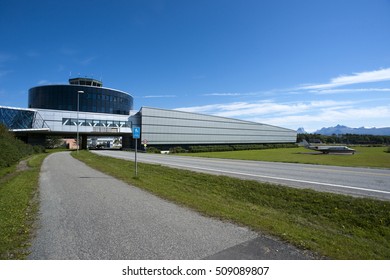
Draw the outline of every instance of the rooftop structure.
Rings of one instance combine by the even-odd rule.
[[[89,78],[72,78],[70,79],[69,80],[69,84],[74,85],[92,86],[97,87],[102,87],[103,85],[102,81],[97,80]]]

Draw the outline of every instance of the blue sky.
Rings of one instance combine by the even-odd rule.
[[[129,92],[135,97],[135,109],[145,106],[205,113],[271,124],[295,129],[303,127],[310,132],[320,128],[340,124],[355,127],[390,127],[390,0],[162,0],[98,0],[92,1],[0,0],[0,106],[27,107],[27,89],[38,85],[67,83],[69,76],[87,76],[103,80],[104,86]]]

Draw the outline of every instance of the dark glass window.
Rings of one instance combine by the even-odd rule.
[[[77,111],[77,99],[78,91],[84,91],[84,94],[79,94],[80,107],[80,111],[121,114],[127,115],[132,108],[133,104],[133,98],[129,95],[125,93],[105,88],[90,87],[78,85],[60,85],[56,86],[42,86],[29,89],[29,98],[28,103],[30,108],[54,109],[59,110],[66,110]]]

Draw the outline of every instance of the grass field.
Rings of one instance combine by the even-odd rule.
[[[132,185],[142,188],[159,196],[194,209],[204,214],[244,225],[256,230],[276,236],[301,248],[310,250],[317,253],[320,258],[325,257],[333,259],[390,259],[390,202],[358,198],[347,196],[291,188],[270,184],[212,175],[154,165],[139,163],[138,167],[139,177],[134,177],[134,162],[99,156],[82,150],[79,154],[71,153],[74,157],[79,159],[96,169],[122,180]]]
[[[16,170],[16,165],[6,169],[1,172],[0,183],[0,259],[22,259],[26,257],[31,235],[32,224],[35,218],[38,207],[38,201],[33,199],[37,192],[40,169],[42,163],[47,154],[37,154],[28,159],[28,170]]]
[[[288,148],[241,151],[218,152],[198,153],[193,153],[179,154],[182,155],[200,157],[235,159],[265,161],[297,163],[317,164],[340,166],[363,167],[367,167],[390,168],[390,153],[387,152],[387,147],[353,147],[357,151],[354,155],[350,154],[324,154],[309,150],[302,147],[296,148]]]

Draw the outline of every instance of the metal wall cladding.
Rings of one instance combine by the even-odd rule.
[[[149,144],[224,144],[229,143],[233,144],[246,143],[295,143],[296,139],[296,132],[289,129],[264,124],[208,115],[170,110],[159,109],[144,107],[141,109],[142,139],[147,140]]]

